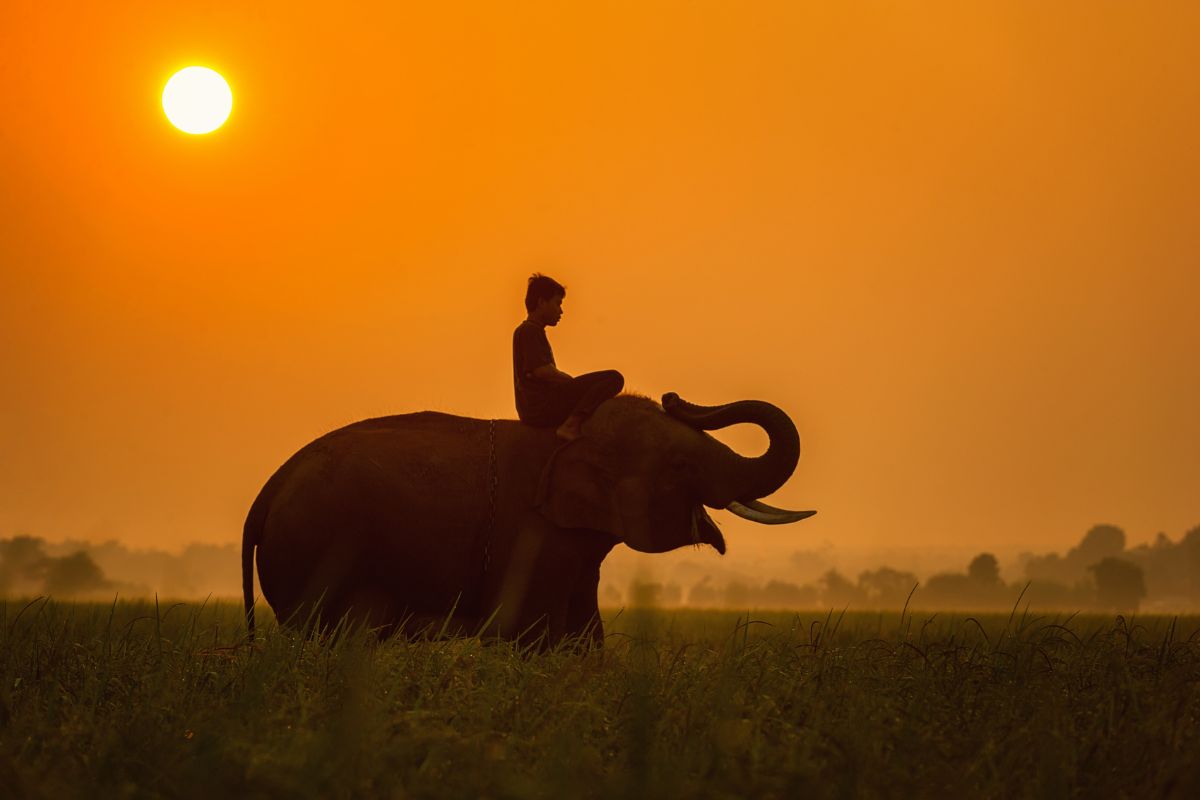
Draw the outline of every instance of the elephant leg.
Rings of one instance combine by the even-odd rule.
[[[537,600],[545,592],[538,571],[540,556],[545,544],[545,533],[535,519],[525,518],[516,530],[512,547],[502,567],[503,576],[498,590],[497,605],[488,634],[511,640],[527,637],[536,633],[539,621],[537,611],[545,605]]]
[[[604,632],[603,623],[599,613],[597,599],[600,563],[593,565],[582,565],[577,574],[575,584],[572,588],[568,603],[566,619],[566,635],[579,638],[581,645],[587,644],[593,647],[601,647],[604,641]]]
[[[570,533],[552,525],[535,513],[531,513],[522,518],[516,532],[513,546],[504,568],[504,577],[499,593],[499,607],[493,628],[496,636],[530,642],[541,637],[544,646],[552,646],[577,630],[570,616],[572,593],[578,581],[580,560]]]

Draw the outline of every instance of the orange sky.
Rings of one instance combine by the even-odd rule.
[[[1188,3],[1055,2],[939,3],[536,3],[361,9],[283,4],[51,4],[7,0],[0,24],[0,535],[112,538],[140,547],[237,541],[245,511],[264,480],[291,452],[326,430],[363,417],[426,409],[513,418],[510,345],[529,271],[546,270],[568,286],[565,320],[550,336],[563,370],[621,369],[631,390],[713,404],[755,396],[792,414],[805,446],[796,475],[772,502],[821,510],[811,522],[767,530],[720,513],[733,560],[764,546],[1066,548],[1096,521],[1123,525],[1134,542],[1200,525],[1200,325],[1200,79],[1200,6]],[[234,116],[216,135],[191,138],[169,127],[158,102],[163,82],[189,63],[219,69],[234,88]],[[734,429],[722,437],[749,452],[766,444],[759,431]]]

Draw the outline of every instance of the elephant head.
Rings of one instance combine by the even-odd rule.
[[[544,470],[538,498],[541,513],[558,526],[606,531],[636,551],[663,552],[690,544],[710,544],[722,555],[726,548],[724,538],[704,508],[724,509],[765,525],[792,522],[811,516],[815,511],[787,511],[762,504],[758,499],[775,491],[790,477],[798,460],[800,445],[796,428],[783,411],[764,401],[741,401],[713,407],[696,406],[671,393],[663,395],[662,406],[648,398],[627,393],[602,404],[583,426],[584,436],[560,446]],[[743,457],[706,432],[740,423],[755,423],[764,428],[771,440],[767,452],[758,457]]]

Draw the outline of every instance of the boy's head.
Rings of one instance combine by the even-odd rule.
[[[553,279],[535,272],[529,279],[525,300],[525,306],[528,312],[532,313],[537,310],[540,304],[547,301],[552,301],[556,298],[565,298],[566,288]]]

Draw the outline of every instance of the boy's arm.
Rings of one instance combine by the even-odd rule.
[[[522,325],[516,330],[514,342],[514,359],[518,370],[537,379],[553,382],[559,382],[572,380],[571,376],[557,369],[550,346],[543,333],[540,334],[531,327]],[[529,364],[538,365],[531,369],[527,368]]]

